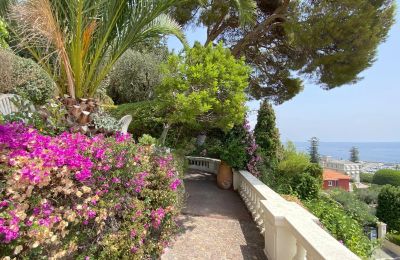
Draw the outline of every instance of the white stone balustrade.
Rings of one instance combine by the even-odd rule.
[[[221,161],[217,159],[206,158],[202,157],[195,157],[187,156],[188,163],[188,167],[191,169],[201,170],[203,171],[212,173],[217,174],[218,172],[219,166]]]
[[[233,188],[238,191],[265,238],[265,245],[264,252],[269,260],[320,260],[324,259],[331,260],[350,260],[361,259],[334,238],[320,226],[318,218],[294,202],[290,202],[286,200],[248,172],[246,171],[234,171],[233,176]],[[218,160],[200,157],[188,157],[189,164],[189,168],[208,172],[217,173],[220,161]]]

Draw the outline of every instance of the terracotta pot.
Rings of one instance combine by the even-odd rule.
[[[217,178],[217,185],[222,189],[228,189],[231,187],[233,180],[233,176],[232,169],[226,162],[222,161],[221,160],[221,164],[220,164],[218,173]]]

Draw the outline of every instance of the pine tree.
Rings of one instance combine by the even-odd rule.
[[[350,161],[355,162],[355,163],[359,162],[359,152],[358,148],[353,146],[350,150]]]
[[[313,137],[310,139],[310,143],[309,154],[311,158],[310,161],[313,163],[319,163],[320,156],[319,155],[318,149],[319,145],[319,141],[317,137]]]
[[[262,103],[258,114],[257,123],[254,130],[254,134],[256,142],[258,146],[258,152],[262,160],[262,175],[273,172],[279,160],[280,155],[282,151],[282,146],[280,142],[280,138],[279,131],[276,126],[275,119],[276,121],[275,113],[271,104],[265,99]]]

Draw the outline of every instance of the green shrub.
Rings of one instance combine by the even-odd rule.
[[[295,147],[292,143],[288,143],[284,150],[283,155],[283,160],[280,161],[277,168],[277,173],[286,177],[291,176],[293,176],[297,174],[305,172],[305,170],[309,167],[310,163],[310,157],[306,154],[301,152],[297,152]]]
[[[6,41],[9,35],[6,24],[2,18],[0,18],[0,49],[3,48],[9,48],[7,41]]]
[[[384,185],[389,184],[395,186],[400,186],[400,171],[396,170],[388,169],[383,169],[376,172],[373,177],[373,183],[375,184]]]
[[[389,241],[395,244],[400,246],[400,233],[388,233],[386,237]]]
[[[373,177],[374,175],[370,173],[361,173],[360,176],[360,181],[364,183],[372,183],[373,179]]]
[[[359,200],[355,194],[345,191],[341,189],[333,189],[329,191],[329,193],[333,199],[341,204],[348,215],[359,222],[363,226],[375,226],[378,220],[374,214],[375,210],[363,201]]]
[[[365,202],[367,204],[377,204],[378,202],[378,196],[382,186],[378,185],[372,185],[368,188],[362,189],[354,189],[354,193],[360,200]]]
[[[389,229],[392,230],[400,231],[400,187],[396,187],[389,185],[384,186],[379,194],[378,199],[377,216],[379,219],[387,224]]]
[[[126,115],[132,115],[132,122],[131,122],[128,130],[136,139],[140,137],[144,134],[148,134],[155,137],[159,137],[161,135],[163,127],[162,123],[159,121],[160,113],[157,107],[157,103],[154,101],[142,101],[144,102],[139,102],[120,105],[110,111],[116,118],[120,118]]]
[[[3,93],[15,93],[31,101],[37,105],[44,105],[48,99],[54,96],[56,85],[50,76],[36,63],[33,60],[20,57],[8,51],[0,50],[0,59],[3,63],[0,68],[0,77],[5,79],[4,82],[0,83],[0,91]]]
[[[376,243],[370,241],[363,231],[363,227],[355,220],[348,216],[345,210],[333,200],[321,195],[321,198],[302,202],[314,215],[318,217],[320,221],[324,226],[336,239],[340,241],[353,252],[362,258],[368,258],[372,255],[373,251],[377,245]]]
[[[138,139],[139,144],[149,146],[157,144],[157,139],[152,137],[151,135],[145,134],[143,136]]]
[[[154,95],[154,88],[161,83],[162,75],[160,65],[163,59],[163,55],[151,52],[143,53],[129,49],[118,61],[109,75],[109,83],[107,89],[107,94],[113,99],[116,104],[129,103],[151,100]]]
[[[321,182],[316,178],[312,176],[308,173],[302,173],[294,176],[292,180],[292,185],[293,189],[296,193],[300,199],[304,200],[317,198],[319,194],[319,192],[321,188]]]

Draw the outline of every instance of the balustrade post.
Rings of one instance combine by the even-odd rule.
[[[306,251],[304,247],[298,242],[300,241],[296,241],[296,248],[297,246],[296,254],[294,258],[294,260],[304,260],[306,257]]]

